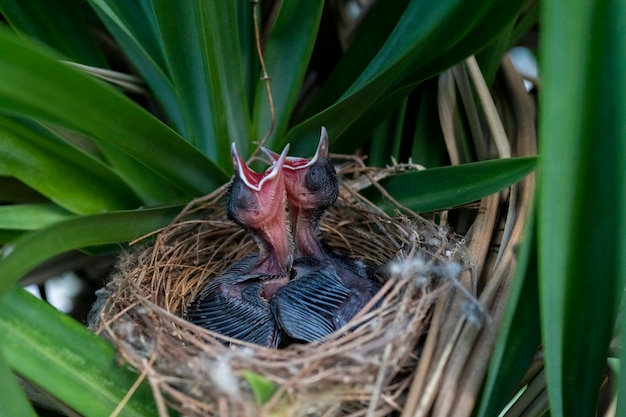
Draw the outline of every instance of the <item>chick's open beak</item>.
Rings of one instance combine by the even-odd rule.
[[[327,131],[325,127],[322,127],[320,138],[317,149],[312,158],[291,157],[291,156],[285,158],[284,168],[295,171],[307,168],[314,164],[320,160],[328,158],[329,141]],[[275,163],[282,156],[266,148],[261,147],[264,153]]]
[[[263,189],[264,184],[274,182],[281,174],[282,168],[285,163],[290,144],[287,144],[280,155],[275,153],[276,158],[273,158],[273,164],[263,173],[257,173],[250,168],[237,152],[235,143],[233,142],[231,149],[231,156],[235,170],[235,174],[243,181],[246,186],[252,190],[259,192]]]

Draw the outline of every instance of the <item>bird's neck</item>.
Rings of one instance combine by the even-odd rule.
[[[293,240],[287,224],[286,216],[282,214],[264,224],[255,237],[261,252],[259,258],[259,263],[256,268],[256,272],[272,275],[286,275],[291,268],[293,260]]]
[[[322,213],[314,211],[298,210],[294,220],[292,216],[292,221],[294,224],[294,234],[296,258],[307,256],[322,258],[326,257],[326,250],[321,236],[321,232],[319,226]]]

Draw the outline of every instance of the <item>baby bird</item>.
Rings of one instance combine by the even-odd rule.
[[[295,244],[294,264],[293,268],[296,274],[307,278],[301,281],[294,280],[277,292],[274,303],[280,306],[288,294],[290,299],[295,297],[294,293],[302,291],[299,287],[311,285],[318,280],[328,293],[345,294],[343,301],[337,308],[329,307],[328,314],[332,316],[335,330],[343,326],[359,312],[380,289],[381,285],[373,280],[374,275],[373,270],[360,261],[335,253],[322,238],[319,226],[324,212],[336,202],[339,190],[337,174],[328,156],[329,141],[326,129],[322,127],[318,148],[311,159],[292,157],[286,157],[283,166],[284,178]],[[292,324],[279,316],[286,333],[293,336]],[[324,300],[316,300],[314,293],[304,302],[306,306]],[[279,156],[273,152],[263,149],[276,162]],[[297,308],[292,304],[288,310],[291,317],[298,315],[293,310]],[[303,310],[299,315],[303,317],[307,311]],[[320,269],[325,271],[322,275]]]
[[[188,305],[185,314],[187,320],[202,327],[226,336],[268,347],[278,347],[282,335],[270,305],[277,290],[288,282],[293,260],[293,247],[291,235],[288,229],[285,207],[286,203],[282,168],[289,148],[288,144],[271,167],[263,174],[253,172],[238,154],[234,142],[230,151],[235,170],[235,175],[227,194],[226,209],[228,218],[246,229],[254,238],[260,251],[245,257],[234,263],[207,285],[195,300]]]

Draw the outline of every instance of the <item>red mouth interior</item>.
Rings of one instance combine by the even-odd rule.
[[[266,174],[257,173],[249,169],[242,169],[243,173],[246,178],[246,181],[250,184],[255,187],[258,187],[261,181],[265,176]]]
[[[287,158],[284,165],[288,165],[293,168],[297,168],[302,167],[306,165],[310,162],[310,160],[305,158],[297,158],[293,157],[295,158]]]

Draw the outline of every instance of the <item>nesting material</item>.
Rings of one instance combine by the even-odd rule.
[[[448,289],[462,269],[469,268],[463,244],[445,230],[418,216],[390,218],[361,197],[343,182],[339,200],[326,214],[321,226],[324,239],[334,248],[379,269],[380,280],[386,283],[371,304],[382,298],[380,307],[365,314],[359,314],[343,329],[315,343],[294,345],[278,350],[237,342],[191,324],[181,318],[185,307],[211,280],[233,262],[256,249],[256,245],[241,228],[226,219],[221,201],[225,189],[192,203],[167,227],[159,231],[152,244],[134,247],[121,258],[117,272],[106,289],[110,294],[99,313],[94,329],[113,342],[122,358],[144,375],[152,386],[161,417],[167,414],[167,406],[187,416],[343,416],[386,415],[402,407],[420,356],[420,344],[428,330],[431,307],[439,295]],[[261,386],[267,388],[261,392],[256,389]]]

